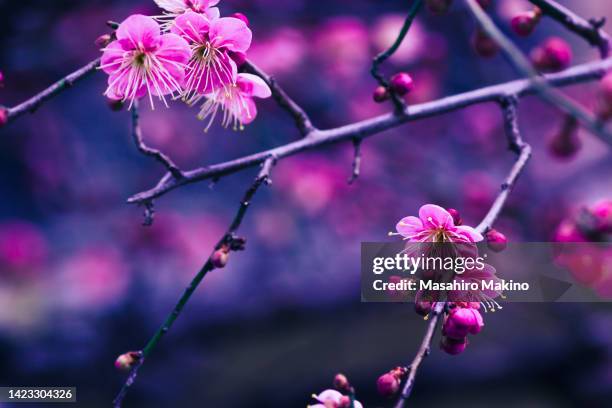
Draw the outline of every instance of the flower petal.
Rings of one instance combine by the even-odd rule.
[[[181,13],[185,11],[187,7],[185,0],[154,0],[157,5],[161,8],[171,13]]]
[[[207,18],[211,21],[220,18],[220,11],[218,7],[210,7],[212,8],[208,8],[203,14],[205,14]]]
[[[125,50],[124,50],[119,41],[113,41],[104,48],[102,56],[100,65],[102,70],[107,74],[111,74],[118,70],[121,66],[123,62]]]
[[[478,232],[475,228],[468,226],[456,226],[458,227],[454,227],[454,231],[458,234],[465,237],[471,242],[478,242],[483,240],[483,238],[482,234]]]
[[[241,107],[240,112],[238,116],[243,125],[249,124],[249,123],[253,122],[257,115],[257,108],[255,102],[252,98],[248,97],[243,97],[244,104],[245,105]]]
[[[210,31],[210,20],[205,16],[188,10],[187,12],[176,17],[170,29],[171,33],[178,35],[186,39],[190,43],[205,43],[205,35]]]
[[[212,43],[218,48],[224,48],[231,51],[240,52],[246,52],[250,46],[252,38],[252,32],[242,20],[231,17],[224,17],[212,21],[209,36]]]
[[[193,8],[195,10],[201,12],[207,11],[210,8],[216,5],[221,1],[219,0],[192,0]]]
[[[117,38],[125,48],[125,44],[131,44],[132,48],[149,49],[155,48],[158,44],[160,33],[160,28],[158,23],[153,18],[139,14],[135,14],[124,20],[119,26],[116,31]]]
[[[191,52],[190,48],[186,40],[175,34],[165,34],[161,36],[159,48],[155,54],[157,57],[169,62],[174,62],[179,65],[185,65],[189,60]]]
[[[248,96],[252,96],[262,98],[267,98],[271,96],[271,91],[265,81],[260,77],[256,75],[244,73],[237,74],[236,82],[242,93]]]
[[[453,218],[445,209],[437,205],[431,204],[426,204],[421,207],[419,211],[419,217],[422,222],[424,227],[428,229],[435,229],[439,228],[450,229],[454,226]]]
[[[408,216],[399,221],[396,226],[396,229],[399,234],[407,238],[411,238],[417,235],[423,231],[423,225],[422,221],[418,218],[413,216]]]

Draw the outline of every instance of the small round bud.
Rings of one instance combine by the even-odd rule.
[[[500,252],[504,250],[507,246],[508,241],[505,235],[494,229],[492,229],[487,232],[485,237],[487,242],[487,247],[491,250],[495,252]]]
[[[448,210],[446,211],[452,216],[453,220],[455,226],[459,226],[462,225],[462,220],[459,211],[453,208],[446,209]]]
[[[402,96],[407,94],[412,91],[414,87],[414,83],[412,78],[409,74],[404,72],[400,72],[392,76],[390,84],[391,89],[396,95]]]
[[[350,388],[350,384],[347,378],[344,374],[339,373],[334,377],[333,384],[334,388],[340,391],[348,391]]]
[[[109,34],[102,34],[104,35],[100,35],[94,42],[97,47],[102,48],[106,47],[112,40],[112,36]]]
[[[441,340],[440,346],[442,350],[451,355],[457,355],[461,353],[466,349],[468,342],[467,338],[465,337],[461,339],[454,339],[444,336]]]
[[[7,109],[4,107],[0,107],[0,127],[1,127],[5,126],[8,122],[9,114],[8,109]]]
[[[465,337],[469,334],[477,334],[481,331],[484,324],[483,318],[478,310],[470,308],[466,308],[456,307],[457,308],[451,309],[443,324],[442,331],[443,335],[453,339],[461,339]]]
[[[546,72],[557,72],[565,69],[570,65],[572,58],[572,52],[570,46],[563,39],[556,37],[551,37],[544,42],[541,46],[534,49],[531,54],[531,59],[535,67],[539,70]]]
[[[488,58],[494,56],[498,53],[499,49],[499,45],[485,32],[479,28],[475,32],[472,38],[472,45],[475,51],[479,56]]]
[[[434,14],[438,15],[445,14],[448,10],[452,4],[452,0],[426,0],[426,6],[429,11]]]
[[[215,251],[211,257],[211,261],[214,267],[217,268],[222,268],[227,264],[229,256],[229,252],[224,248]]]
[[[432,309],[432,302],[428,301],[416,301],[415,304],[415,309],[416,313],[422,316],[428,316]]]
[[[573,116],[567,116],[561,128],[550,140],[548,147],[551,154],[559,158],[569,158],[575,155],[580,149],[582,144],[578,136],[578,122]]]
[[[232,17],[236,18],[243,21],[248,27],[250,24],[249,20],[246,15],[242,14],[244,13],[237,12],[233,14],[232,13]]]
[[[141,356],[140,352],[134,351],[129,352],[125,353],[118,356],[114,364],[117,369],[125,371],[129,370],[140,360]]]
[[[539,21],[539,15],[532,11],[527,11],[519,14],[513,17],[511,21],[511,28],[514,33],[520,36],[527,36],[531,34]]]
[[[400,383],[397,377],[391,373],[386,373],[379,377],[377,381],[377,390],[380,395],[388,398],[396,395],[400,387]]]
[[[378,86],[374,91],[373,95],[373,99],[375,102],[380,103],[385,101],[389,98],[389,94],[387,90],[384,86]]]
[[[109,108],[113,111],[117,112],[122,110],[124,106],[124,101],[110,98],[107,98],[107,104]]]

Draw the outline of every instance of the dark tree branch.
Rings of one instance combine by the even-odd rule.
[[[143,139],[139,118],[139,106],[138,101],[134,101],[131,111],[132,115],[132,135],[134,143],[140,152],[145,155],[153,158],[162,164],[175,179],[179,179],[183,178],[183,174],[177,166],[167,155],[160,151],[152,148],[146,145]]]
[[[440,317],[443,311],[445,304],[444,302],[437,302],[429,316],[429,323],[421,344],[414,358],[408,367],[408,376],[403,386],[402,391],[394,408],[404,408],[406,401],[409,397],[413,388],[415,381],[417,372],[423,360],[430,352],[432,340]]]
[[[244,72],[250,73],[259,76],[265,81],[272,91],[272,95],[279,106],[286,110],[293,118],[298,129],[303,137],[307,136],[316,130],[308,116],[302,108],[291,98],[290,98],[273,77],[268,75],[256,66],[251,61],[246,61],[241,68]]]
[[[85,77],[96,70],[100,62],[100,58],[97,58],[84,66],[56,82],[44,90],[16,106],[8,109],[8,119],[7,123],[27,113],[33,113],[46,101],[72,86],[81,79]]]
[[[358,138],[353,140],[354,152],[354,157],[352,167],[352,174],[348,179],[348,183],[351,184],[356,181],[360,174],[361,158],[361,146],[362,140]]]
[[[221,163],[207,166],[184,172],[184,177],[180,180],[165,176],[152,189],[136,194],[128,199],[128,203],[141,203],[161,196],[178,187],[203,180],[219,178],[260,164],[272,155],[280,159],[302,152],[356,138],[364,138],[398,126],[404,123],[453,111],[475,104],[491,101],[498,101],[512,95],[519,97],[537,92],[537,88],[530,79],[520,79],[459,94],[420,104],[408,106],[401,115],[391,113],[332,129],[315,131],[308,137],[271,149]],[[612,67],[612,57],[604,60],[579,65],[559,73],[545,75],[541,78],[550,86],[564,86],[599,79]]]
[[[598,20],[587,20],[581,17],[557,2],[552,0],[529,0],[535,5],[541,9],[544,14],[549,16],[564,25],[569,30],[577,34],[586,40],[590,44],[598,48],[602,58],[606,58],[609,54],[610,44],[610,36],[601,28],[605,22],[605,18]]]
[[[215,252],[225,247],[234,250],[242,249],[244,243],[244,239],[235,237],[235,234],[241,224],[254,196],[261,185],[270,183],[270,175],[273,167],[276,162],[276,157],[270,156],[265,160],[260,171],[252,184],[245,193],[242,199],[238,210],[224,235],[219,240],[210,256],[199,271],[194,277],[171,312],[169,313],[164,322],[151,338],[143,349],[139,352],[141,357],[131,370],[126,380],[113,403],[115,408],[120,408],[123,400],[129,388],[134,382],[138,371],[146,359],[155,348],[161,339],[170,329],[201,282],[207,274],[215,268],[213,260]]]
[[[484,11],[476,0],[466,0],[469,9],[487,34],[501,47],[509,61],[520,74],[527,76],[538,93],[544,100],[580,121],[585,128],[598,137],[607,144],[612,145],[612,133],[605,128],[605,124],[576,103],[561,93],[550,86],[545,79],[536,72],[529,61],[523,54],[518,47],[511,42],[497,27],[491,19]]]

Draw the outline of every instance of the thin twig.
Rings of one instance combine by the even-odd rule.
[[[36,111],[41,104],[74,85],[78,81],[96,70],[99,65],[101,59],[97,58],[79,69],[59,80],[47,88],[23,102],[14,107],[8,109],[7,121],[9,122],[27,113],[32,113]]]
[[[612,134],[605,128],[605,124],[576,103],[558,91],[549,86],[544,77],[540,76],[534,69],[529,61],[523,54],[518,47],[511,42],[497,27],[491,19],[484,11],[476,0],[465,0],[470,10],[487,34],[501,47],[509,61],[520,74],[528,77],[541,98],[556,107],[579,120],[585,128],[608,144],[612,146]]]
[[[250,73],[261,77],[271,89],[272,95],[279,106],[286,110],[293,118],[297,127],[304,138],[316,130],[306,112],[290,97],[286,93],[272,76],[269,76],[250,61],[246,61],[241,68],[244,72]]]
[[[168,332],[199,285],[206,275],[215,268],[213,261],[213,257],[215,252],[225,246],[232,247],[232,242],[236,240],[235,233],[240,226],[255,194],[261,185],[270,183],[270,176],[272,168],[276,162],[276,157],[270,156],[264,163],[260,171],[252,184],[245,193],[242,199],[238,210],[227,230],[215,246],[213,251],[202,267],[189,284],[171,312],[168,315],[163,323],[140,352],[141,358],[131,370],[126,381],[123,385],[113,403],[115,408],[121,407],[122,402],[129,388],[134,382],[138,371],[144,361],[151,353],[155,348],[163,336]]]
[[[160,151],[152,148],[146,145],[143,139],[139,118],[139,111],[138,109],[139,105],[137,100],[135,100],[131,109],[132,115],[132,134],[134,142],[140,152],[147,156],[152,157],[163,165],[175,179],[179,179],[183,178],[183,174],[177,166],[167,155]]]
[[[352,167],[352,174],[348,179],[348,183],[351,184],[356,181],[360,174],[361,158],[362,158],[361,153],[361,146],[362,140],[356,137],[353,141],[354,151],[354,155]]]
[[[358,138],[364,138],[398,126],[404,123],[453,111],[472,105],[490,101],[498,101],[510,95],[522,96],[535,93],[536,88],[530,79],[520,79],[459,94],[420,104],[408,106],[400,116],[391,113],[332,129],[316,131],[308,137],[268,150],[220,163],[185,171],[183,179],[178,180],[165,176],[152,188],[130,197],[127,202],[138,204],[161,196],[179,187],[192,183],[224,176],[258,165],[272,154],[279,159],[324,146]],[[550,74],[541,77],[551,86],[564,86],[601,78],[612,66],[612,57],[602,60],[576,66],[560,73]]]
[[[505,133],[508,140],[509,148],[518,155],[517,159],[506,178],[502,184],[501,189],[488,212],[476,229],[482,233],[486,233],[497,219],[505,204],[509,195],[517,180],[531,156],[531,146],[524,141],[521,136],[518,125],[517,106],[517,101],[515,97],[509,97],[500,102],[503,110]]]
[[[430,352],[432,339],[436,329],[438,321],[443,311],[445,304],[444,302],[437,302],[429,316],[429,323],[426,331],[416,355],[408,367],[409,372],[401,393],[397,402],[394,408],[403,408],[407,399],[409,398],[415,382],[416,375],[422,361]]]
[[[543,14],[547,15],[561,23],[569,30],[577,34],[586,40],[590,44],[598,48],[602,58],[606,58],[609,54],[611,41],[610,36],[601,28],[605,22],[605,18],[597,20],[587,20],[583,18],[567,8],[553,0],[529,0],[542,10]]]
[[[377,55],[373,60],[370,71],[371,75],[376,79],[380,86],[382,86],[389,90],[392,101],[396,107],[397,111],[401,112],[405,106],[404,101],[390,89],[389,82],[380,72],[380,65],[395,53],[400,46],[409,30],[413,22],[420,10],[424,0],[414,0],[408,12],[408,14],[393,44],[386,50]]]

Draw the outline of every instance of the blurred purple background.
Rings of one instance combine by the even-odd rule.
[[[359,285],[359,242],[384,239],[398,220],[428,202],[459,209],[466,223],[475,226],[486,212],[514,158],[506,149],[498,106],[490,103],[409,124],[364,141],[362,175],[353,186],[345,182],[351,171],[352,148],[349,143],[282,160],[273,172],[273,185],[259,193],[240,233],[248,238],[247,251],[233,255],[227,267],[209,274],[171,331],[143,367],[125,405],[131,407],[303,407],[341,371],[348,375],[366,407],[389,405],[375,395],[376,377],[393,367],[410,361],[426,326],[407,304],[360,304]],[[79,406],[108,406],[125,377],[112,366],[117,354],[144,346],[233,217],[242,193],[255,175],[254,169],[224,178],[211,189],[205,182],[176,190],[156,202],[156,221],[151,228],[142,227],[142,210],[125,203],[126,197],[153,186],[164,172],[157,163],[138,154],[131,140],[129,113],[110,111],[103,95],[107,76],[99,72],[0,132],[0,386],[78,386]],[[612,316],[608,304],[513,304],[485,317],[486,328],[462,355],[453,357],[434,350],[419,374],[413,397],[413,406],[608,406],[612,393]],[[249,17],[255,38],[248,57],[271,74],[309,112],[317,127],[333,127],[387,112],[391,106],[372,102],[373,81],[368,74],[370,58],[393,42],[409,1],[221,0],[222,15],[241,11]],[[109,19],[119,21],[133,13],[160,14],[152,1],[0,1],[0,68],[6,77],[0,103],[12,106],[100,54],[93,43]],[[604,144],[581,130],[582,150],[571,160],[560,160],[550,155],[546,143],[563,122],[560,113],[531,96],[520,104],[520,123],[526,140],[534,146],[534,155],[496,226],[514,241],[549,241],[560,221],[582,207],[612,196],[610,151]],[[416,87],[407,102],[417,103],[518,77],[502,57],[479,59],[469,45],[475,23],[458,0],[448,15],[439,17],[422,12],[403,46],[384,68],[388,75],[403,69],[413,74]],[[223,161],[296,140],[299,136],[289,117],[270,100],[258,102],[259,118],[242,133],[215,126],[206,134],[194,110],[175,102],[170,109],[142,110],[145,141],[166,151],[184,169]],[[545,18],[530,38],[515,40],[526,53],[551,35],[559,35],[571,44],[576,64],[597,58],[597,51]],[[585,17],[612,17],[612,4],[595,0],[563,1]],[[508,32],[508,19],[518,10],[529,9],[524,1],[494,0],[495,19]],[[587,107],[595,105],[595,83],[564,89]]]

